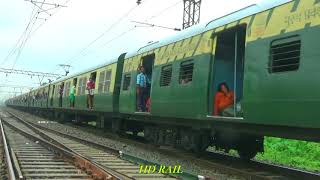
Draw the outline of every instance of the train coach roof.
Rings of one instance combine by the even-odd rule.
[[[127,53],[126,58],[129,58],[149,51],[169,44],[197,35],[210,30],[224,25],[244,18],[252,15],[272,8],[292,1],[294,0],[267,0],[264,2],[262,2],[248,6],[239,10],[223,16],[215,19],[211,21],[208,23],[202,23],[186,29],[180,32],[179,32],[172,36],[163,40],[152,43],[149,44],[143,47],[141,47],[137,50]]]

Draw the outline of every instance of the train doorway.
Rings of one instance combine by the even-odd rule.
[[[50,106],[53,106],[53,100],[55,92],[55,85],[52,85],[52,91],[50,101]]]
[[[97,72],[92,72],[90,75],[90,79],[91,77],[93,81],[94,81],[95,83],[96,79]]]
[[[73,108],[75,107],[75,95],[77,87],[77,78],[74,78],[70,88],[70,107]]]
[[[90,74],[89,81],[91,78],[93,82],[88,84],[86,82],[86,88],[90,88],[88,89],[87,100],[87,108],[93,110],[94,104],[95,104],[94,101],[95,87],[97,72],[93,72]]]
[[[226,30],[217,34],[213,37],[216,41],[216,45],[215,54],[211,72],[209,98],[210,96],[209,105],[209,114],[216,116],[236,117],[242,116],[241,110],[241,106],[240,102],[242,98],[243,94],[244,66],[245,46],[246,30],[246,26],[242,25],[231,29]],[[220,89],[225,89],[223,86],[227,87],[228,91]]]
[[[74,85],[75,89],[77,89],[77,78],[74,78],[73,80],[73,84],[71,85]]]
[[[146,81],[146,87],[142,89],[138,90],[136,98],[136,110],[139,112],[150,112],[150,108],[151,96],[150,98],[151,92],[151,82],[153,73],[153,69],[155,57],[155,54],[152,54],[142,57],[141,66],[144,70],[145,79]],[[138,74],[140,73],[139,71]],[[139,74],[137,77],[138,78]]]

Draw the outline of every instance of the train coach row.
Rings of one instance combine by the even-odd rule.
[[[188,29],[171,38],[162,41],[151,43],[131,53],[124,53],[110,63],[101,65],[80,73],[70,76],[11,99],[6,102],[8,106],[65,113],[73,113],[102,114],[105,121],[110,120],[113,128],[117,130],[131,131],[135,133],[143,131],[146,139],[158,144],[168,144],[179,145],[186,149],[200,150],[212,145],[228,149],[237,149],[242,156],[251,157],[263,149],[263,137],[267,135],[314,141],[320,141],[319,129],[320,125],[318,108],[320,103],[319,62],[320,53],[317,49],[319,42],[317,38],[320,32],[320,2],[313,0],[304,1],[296,0],[279,0],[257,5],[253,5],[212,21],[204,25],[199,25]],[[151,88],[150,92],[151,104],[151,112],[137,112],[136,101],[136,80],[138,66],[143,66],[147,76],[151,77]],[[213,116],[214,96],[217,91],[217,85],[224,81],[234,93],[234,113],[228,117],[222,116]],[[93,77],[96,83],[93,112],[87,109],[86,83],[89,77]],[[76,83],[75,107],[70,109],[69,96],[71,85]],[[63,104],[59,105],[59,86],[64,82]]]

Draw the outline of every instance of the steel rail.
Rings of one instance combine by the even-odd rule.
[[[28,127],[30,128],[42,137],[46,139],[51,141],[53,143],[57,145],[62,147],[62,148],[66,149],[71,152],[78,155],[78,156],[83,158],[87,160],[89,162],[93,164],[101,169],[104,169],[110,174],[114,177],[118,179],[133,179],[123,174],[121,174],[109,168],[102,167],[101,165],[84,156],[83,155],[78,153],[72,149],[71,149],[65,145],[60,142],[59,142],[46,134],[42,132],[37,128],[21,119],[18,119],[22,122]]]
[[[16,176],[15,175],[13,166],[11,161],[11,157],[10,155],[8,146],[5,133],[4,130],[2,122],[2,119],[0,118],[1,133],[2,135],[3,142],[5,153],[6,161],[8,170],[9,178],[11,180],[16,180]]]
[[[106,150],[112,154],[120,158],[121,159],[119,150],[116,150],[106,146],[100,145],[100,144],[78,138],[73,136],[69,136],[59,132],[44,128],[36,124],[31,123],[26,121],[18,116],[8,111],[7,112],[26,126],[38,134],[45,139],[46,139],[55,144],[61,147],[61,148],[68,149],[69,151],[79,155],[86,159],[88,161],[103,169],[104,169],[110,174],[118,179],[135,179],[123,173],[118,171],[102,165],[97,162],[96,162],[85,155],[80,154],[75,151],[71,148],[68,147],[61,142],[55,139],[50,135],[47,134],[51,134],[49,133],[55,134],[72,139],[83,144],[87,144],[96,148]],[[46,133],[42,131],[46,131],[48,133]]]
[[[63,144],[62,143],[55,140],[49,136],[42,132],[36,127],[30,123],[29,123],[25,121],[21,118],[13,114],[10,113],[12,112],[7,112],[10,114],[15,118],[22,122],[22,123],[35,132],[48,141],[61,148],[66,150],[71,153],[75,154],[76,156],[85,160],[84,162],[88,162],[86,163],[79,163],[80,166],[82,166],[88,163],[89,163],[101,170],[105,171],[106,172],[113,177],[117,179],[133,179],[133,178],[117,172],[111,169],[106,167],[102,167],[101,165],[82,155],[76,152]],[[118,153],[118,151],[113,151],[113,153],[116,152]],[[110,148],[107,150],[111,150]],[[83,141],[82,139],[81,141]],[[87,143],[89,143],[88,141]]]
[[[36,141],[38,141],[45,146],[54,151],[62,156],[70,162],[72,162],[76,165],[81,167],[81,168],[85,169],[86,172],[91,172],[93,177],[104,180],[111,179],[111,180],[118,179],[110,174],[111,173],[107,172],[89,161],[82,157],[76,154],[58,146],[53,143],[46,140],[42,138],[37,137],[31,134],[26,132],[22,129],[16,127],[8,122],[4,121],[5,124],[11,128],[19,132],[27,137]]]

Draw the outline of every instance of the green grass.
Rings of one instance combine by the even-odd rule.
[[[259,153],[256,157],[257,160],[269,161],[274,163],[292,167],[299,168],[311,171],[320,171],[320,143],[308,142],[304,141],[292,140],[278,138],[266,137],[264,143],[265,153]]]

